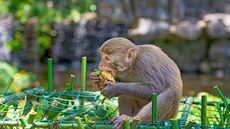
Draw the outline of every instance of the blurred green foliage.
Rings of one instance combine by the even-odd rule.
[[[0,61],[0,90],[1,92],[5,92],[5,91],[7,84],[11,77],[14,79],[10,86],[8,90],[8,92],[19,92],[23,89],[29,88],[32,84],[35,79],[35,76],[31,73],[21,69],[19,69],[15,66],[9,64],[3,61]]]
[[[53,37],[57,35],[57,33],[53,30],[52,26],[54,22],[60,22],[69,21],[78,22],[80,18],[81,13],[88,12],[92,12],[96,10],[96,5],[94,0],[0,0],[0,15],[13,15],[20,25],[23,25],[27,23],[28,19],[29,19],[33,17],[38,17],[39,19],[39,36],[38,40],[40,49],[40,56],[44,55],[45,50],[49,48],[52,42]],[[21,32],[17,27],[16,30],[16,34],[15,39],[8,44],[11,50],[17,49],[18,50],[22,48],[22,37]]]

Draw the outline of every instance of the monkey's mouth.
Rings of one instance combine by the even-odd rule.
[[[114,71],[109,70],[106,72],[110,73],[113,77],[116,77],[116,73]]]
[[[97,69],[103,70],[110,74],[115,78],[116,77],[116,73],[115,70],[110,69],[112,68],[104,67],[100,68],[100,67]]]

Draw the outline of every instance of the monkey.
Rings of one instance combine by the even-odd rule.
[[[107,82],[105,88],[101,90],[101,94],[109,98],[114,97],[118,97],[118,102],[119,116],[114,117],[110,120],[113,125],[113,129],[122,129],[123,125],[122,123],[124,118],[128,118],[132,122],[135,117],[140,118],[140,122],[152,122],[152,104],[151,99],[152,93],[157,93],[157,99],[158,113],[157,120],[165,120],[173,118],[176,114],[179,107],[181,96],[182,98],[182,91],[183,85],[180,71],[178,67],[174,61],[157,46],[152,44],[136,45],[128,39],[123,37],[116,37],[107,40],[100,46],[99,51],[101,58],[99,65],[99,69],[109,71],[115,78],[116,82]],[[90,80],[93,85],[97,86],[100,80],[98,76],[92,71],[89,76]]]

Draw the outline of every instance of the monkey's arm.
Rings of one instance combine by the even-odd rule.
[[[102,94],[108,97],[112,97],[122,95],[124,95],[137,98],[140,99],[147,99],[151,100],[151,97],[152,93],[156,93],[158,94],[162,93],[162,89],[160,89],[160,87],[155,85],[154,83],[128,83],[119,82],[115,83],[108,83],[108,86],[102,90]]]

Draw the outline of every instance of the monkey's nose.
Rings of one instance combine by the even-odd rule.
[[[112,74],[112,71],[111,70],[107,70],[108,73]]]

